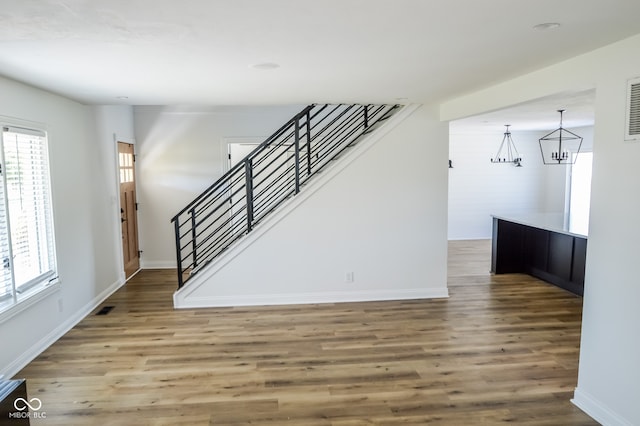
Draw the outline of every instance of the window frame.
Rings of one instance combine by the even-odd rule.
[[[10,277],[10,288],[1,296],[3,300],[0,304],[0,323],[4,322],[10,318],[48,296],[55,291],[59,290],[59,283],[56,234],[55,229],[55,210],[53,200],[53,181],[51,172],[50,149],[50,136],[46,126],[40,123],[31,122],[0,116],[0,164],[2,168],[2,175],[0,181],[1,189],[0,203],[5,215],[5,224],[0,223],[8,237],[3,243],[6,247],[0,249],[3,253],[10,255],[9,260],[10,269],[8,273]],[[5,160],[5,134],[7,130],[20,134],[33,135],[43,138],[44,160],[36,165],[43,168],[44,172],[40,174],[41,182],[46,181],[46,191],[44,195],[47,199],[43,202],[46,207],[39,210],[46,210],[47,222],[46,231],[50,236],[50,240],[46,244],[48,255],[42,255],[49,260],[47,270],[35,277],[18,283],[15,278],[15,270],[11,256],[12,250],[11,235],[12,229],[7,190],[7,164]],[[40,238],[43,231],[39,230],[37,234]],[[43,257],[37,257],[41,261]]]
[[[576,157],[574,162],[567,168],[567,173],[565,197],[565,215],[568,221],[570,230],[579,234],[588,235],[590,216],[589,205],[587,211],[578,216],[578,212],[574,211],[575,206],[574,203],[576,186],[576,181],[574,177],[574,170],[576,163],[581,169],[583,163],[577,164],[582,157],[584,162],[588,159],[590,163],[588,168],[590,172],[589,175],[588,190],[589,194],[587,197],[590,205],[590,198],[592,177],[593,151],[580,151],[582,152],[572,154]]]

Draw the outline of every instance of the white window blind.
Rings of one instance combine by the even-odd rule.
[[[0,252],[2,271],[0,278],[0,310],[5,309],[46,286],[56,275],[56,267],[48,155],[46,134],[42,131],[4,126],[2,134],[2,165],[0,180]]]
[[[4,200],[5,199],[4,192],[4,175],[0,173],[0,261],[2,261],[0,273],[0,311],[5,310],[3,309],[10,306],[14,303],[13,284],[11,274],[10,263],[9,240],[9,231]]]

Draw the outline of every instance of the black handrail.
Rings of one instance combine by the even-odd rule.
[[[400,105],[319,105],[313,104],[304,108],[223,175],[171,219],[174,224],[179,287],[202,268],[240,239],[253,230],[256,225],[285,201],[300,192],[303,185],[343,152],[358,142],[364,134],[374,129],[376,124],[386,119],[396,112]]]
[[[186,212],[201,200],[207,197],[209,193],[221,183],[225,181],[226,177],[231,174],[237,169],[243,167],[244,162],[256,152],[260,151],[283,132],[302,115],[306,114],[306,112],[312,110],[315,105],[309,105],[299,113],[292,118],[263,142],[253,151],[247,155],[244,159],[240,161],[225,174],[204,191],[190,203],[186,206],[171,219],[171,222],[176,221],[180,215]]]

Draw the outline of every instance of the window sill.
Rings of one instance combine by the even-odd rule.
[[[0,324],[4,323],[20,313],[60,290],[60,280],[56,279],[48,284],[40,290],[24,296],[14,305],[1,312],[0,313]]]

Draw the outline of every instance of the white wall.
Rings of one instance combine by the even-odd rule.
[[[640,35],[625,40],[530,74],[475,93],[452,100],[441,106],[441,117],[446,120],[500,108],[556,92],[595,87],[596,91],[591,212],[587,258],[579,376],[573,402],[604,425],[640,425],[640,406],[638,400],[640,393],[640,310],[638,306],[640,291],[637,269],[640,235],[640,169],[636,166],[640,155],[640,142],[624,142],[626,83],[628,79],[640,76]]]
[[[446,271],[447,124],[439,122],[436,109],[422,106],[327,182],[235,257],[231,258],[204,284],[197,286],[188,285],[181,290],[179,299],[183,307],[194,306],[299,303],[439,297],[447,296]],[[353,282],[346,282],[345,277],[348,272],[353,272]]]
[[[92,156],[92,169],[95,181],[103,182],[104,188],[101,192],[92,192],[93,199],[91,204],[93,211],[92,215],[95,228],[108,226],[111,233],[116,238],[103,241],[94,241],[97,258],[102,260],[95,265],[100,274],[110,272],[115,266],[118,273],[118,281],[124,282],[125,278],[122,257],[122,240],[118,238],[121,234],[121,226],[119,208],[120,196],[117,171],[117,141],[134,143],[133,108],[129,106],[92,106],[91,110],[95,121],[96,129],[95,148],[99,154]],[[104,232],[104,230],[95,229],[95,232]]]
[[[503,137],[501,133],[468,132],[464,133],[450,131],[449,149],[454,168],[449,170],[449,209],[448,236],[450,240],[467,239],[482,239],[491,238],[492,230],[492,214],[506,214],[553,209],[562,209],[563,204],[546,206],[545,187],[546,171],[541,164],[539,149],[534,145],[542,134],[535,132],[522,132],[512,131],[512,138],[523,160],[522,167],[516,167],[510,164],[494,164],[489,161],[494,157]]]
[[[58,288],[27,308],[10,317],[3,315],[0,324],[0,340],[2,347],[0,354],[0,373],[10,377],[90,312],[100,301],[121,284],[119,277],[121,273],[115,261],[119,236],[113,233],[113,222],[108,213],[115,186],[115,174],[108,175],[114,163],[112,146],[105,135],[120,125],[124,128],[130,127],[130,123],[115,123],[90,108],[69,100],[4,78],[0,78],[0,115],[46,124],[48,131],[58,266],[61,283]]]
[[[492,228],[491,214],[510,214],[540,212],[563,212],[565,204],[567,166],[547,166],[542,163],[538,139],[554,129],[546,131],[516,131],[512,129],[512,138],[523,160],[522,167],[516,167],[511,164],[494,164],[489,161],[494,157],[503,137],[503,133],[451,128],[449,140],[449,157],[453,162],[454,169],[449,169],[449,207],[448,236],[449,240],[482,239],[491,238]],[[592,127],[583,127],[575,129],[568,129],[584,137],[582,151],[592,149]]]
[[[175,244],[171,218],[202,191],[220,177],[227,163],[225,138],[243,138],[268,137],[304,107],[294,105],[290,106],[256,107],[171,107],[139,106],[134,108],[138,179],[137,195],[140,206],[138,214],[140,235],[140,248],[144,251],[141,262],[143,268],[164,267],[176,267]]]

